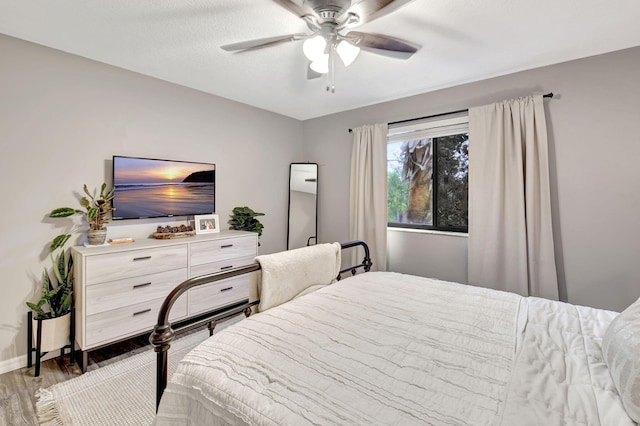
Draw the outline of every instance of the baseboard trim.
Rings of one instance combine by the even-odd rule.
[[[19,369],[27,367],[27,355],[22,355],[8,360],[0,361],[0,374],[7,373]],[[59,350],[55,350],[46,354],[46,355],[42,357],[41,361],[45,361],[59,356]]]
[[[0,374],[2,374],[16,370],[26,366],[27,364],[27,359],[26,355],[22,355],[8,360],[0,361]]]

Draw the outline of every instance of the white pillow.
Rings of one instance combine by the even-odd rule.
[[[636,422],[640,422],[640,298],[621,313],[611,322],[606,331],[603,339],[602,348],[603,355],[611,376],[628,415]]]

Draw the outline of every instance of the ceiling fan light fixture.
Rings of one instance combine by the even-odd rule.
[[[323,54],[321,57],[311,62],[310,67],[313,71],[318,72],[316,73],[324,74],[328,73],[329,69],[329,54]]]
[[[341,59],[345,67],[347,67],[353,63],[359,54],[360,48],[350,43],[345,40],[341,40],[336,47],[336,51]]]
[[[412,0],[272,0],[304,21],[311,33],[298,33],[239,42],[220,47],[227,52],[245,52],[278,45],[283,43],[301,41],[304,55],[309,60],[306,75],[308,81],[317,78],[324,73],[327,77],[327,92],[335,93],[334,77],[338,55],[346,68],[357,59],[361,50],[398,59],[409,59],[420,47],[396,38],[380,34],[352,31],[350,29],[389,14]]]
[[[303,46],[303,53],[311,62],[321,59],[324,54],[325,56],[325,51],[327,44],[326,40],[321,35],[317,35],[304,41]]]

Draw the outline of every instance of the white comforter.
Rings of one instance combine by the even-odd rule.
[[[622,407],[600,354],[600,340],[614,313],[408,275],[376,272],[358,275],[249,318],[214,335],[184,358],[166,389],[156,420],[156,424],[227,425],[336,425],[367,425],[382,424],[405,425],[632,425]]]

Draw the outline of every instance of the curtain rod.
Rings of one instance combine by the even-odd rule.
[[[445,113],[443,113],[415,118],[397,121],[393,122],[389,122],[388,125],[400,124],[403,123],[433,118],[459,113],[468,112],[468,109],[459,110]],[[553,98],[554,94],[552,92],[542,95],[543,98]],[[349,128],[348,130],[351,134],[352,130],[353,129]]]

